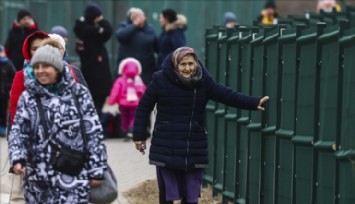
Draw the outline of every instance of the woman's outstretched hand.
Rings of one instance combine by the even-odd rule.
[[[264,96],[260,101],[258,106],[257,107],[258,110],[264,111],[265,109],[266,108],[262,107],[263,104],[269,100],[269,96]]]

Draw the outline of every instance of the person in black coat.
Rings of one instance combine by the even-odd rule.
[[[137,59],[141,63],[142,67],[142,72],[141,76],[145,84],[147,84],[151,81],[153,73],[157,70],[155,57],[154,54],[158,52],[158,41],[154,29],[152,25],[146,22],[146,18],[144,13],[141,9],[137,8],[130,8],[127,14],[127,20],[121,23],[116,31],[116,37],[119,43],[118,57],[118,61],[117,65],[124,59],[131,57]]]
[[[185,47],[179,48],[166,58],[162,65],[162,70],[155,73],[152,81],[148,86],[136,110],[133,137],[137,150],[144,152],[146,139],[145,129],[148,124],[149,116],[155,105],[157,106],[157,115],[152,138],[149,157],[150,163],[157,166],[157,171],[158,183],[160,194],[160,203],[173,203],[174,200],[182,199],[183,203],[197,203],[202,182],[203,170],[208,164],[208,154],[207,133],[205,129],[205,111],[206,105],[209,99],[226,104],[226,105],[249,110],[265,110],[262,106],[269,98],[268,96],[262,97],[247,96],[237,92],[216,82],[197,59],[196,52],[193,48]]]
[[[22,9],[18,11],[17,15],[17,19],[14,23],[12,28],[10,30],[5,45],[5,50],[7,57],[11,60],[15,67],[17,71],[22,70],[24,63],[24,58],[22,54],[22,48],[25,38],[34,32],[38,30],[38,24],[34,21],[30,12],[31,11],[25,10],[27,9]]]
[[[186,45],[186,41],[184,32],[187,30],[187,20],[185,16],[181,14],[177,14],[173,9],[168,9],[163,10],[160,15],[160,26],[161,24],[163,30],[162,31],[159,38],[159,66],[160,66],[166,57],[168,55],[175,50],[180,47],[182,47]]]
[[[101,111],[107,96],[109,95],[112,84],[112,75],[110,69],[108,54],[104,44],[109,40],[112,34],[112,28],[109,22],[103,18],[100,8],[95,3],[89,3],[85,9],[84,16],[76,20],[74,28],[74,32],[77,38],[76,43],[76,50],[79,55],[81,64],[81,69],[84,77],[88,85],[89,89],[94,101],[95,107],[100,117],[101,115]]]
[[[6,127],[7,118],[6,114],[8,110],[9,98],[10,91],[12,82],[16,71],[14,66],[11,61],[7,58],[5,54],[4,48],[1,44],[0,47],[0,136],[4,136]]]

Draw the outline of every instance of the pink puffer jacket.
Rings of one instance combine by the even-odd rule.
[[[123,59],[119,65],[118,73],[122,76],[117,78],[111,90],[109,100],[109,104],[112,105],[117,103],[119,106],[126,107],[131,107],[138,106],[139,101],[145,91],[146,87],[142,80],[140,76],[141,70],[141,65],[137,59],[131,58],[126,58],[124,61]]]

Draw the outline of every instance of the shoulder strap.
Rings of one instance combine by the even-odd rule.
[[[44,129],[44,133],[45,137],[49,138],[48,133],[49,133],[47,124],[45,120],[45,116],[42,104],[39,95],[36,95],[36,101],[39,112],[40,118],[40,122],[42,125]],[[73,96],[75,103],[77,110],[78,108],[78,112],[80,119],[80,124],[82,135],[83,140],[84,144],[84,149],[88,148],[87,147],[87,142],[86,133],[84,130],[83,121],[83,117],[81,113],[80,108],[78,104],[77,98],[74,91],[73,92]]]
[[[36,101],[39,112],[40,119],[40,123],[42,124],[44,131],[44,133],[45,137],[49,138],[48,135],[49,131],[47,130],[49,130],[47,124],[45,120],[45,116],[42,104],[40,98],[40,96],[38,95],[36,95]]]
[[[86,132],[84,128],[83,119],[83,117],[80,107],[75,91],[75,84],[72,89],[72,94],[75,104],[76,108],[77,108],[80,119],[80,126],[83,140],[84,144],[84,148],[88,147],[87,146],[87,137]]]
[[[78,80],[75,72],[72,66],[73,65],[70,65],[69,63],[67,64],[73,76],[76,83],[78,82]]]

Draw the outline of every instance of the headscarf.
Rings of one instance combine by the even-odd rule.
[[[202,69],[198,62],[196,51],[192,48],[188,47],[181,47],[177,49],[176,49],[172,55],[172,60],[174,67],[175,72],[176,72],[178,77],[182,83],[190,87],[192,87],[199,82],[202,78]],[[179,64],[186,55],[190,55],[194,58],[196,66],[195,73],[194,72],[190,78],[186,78],[181,75],[178,71],[178,66]]]

